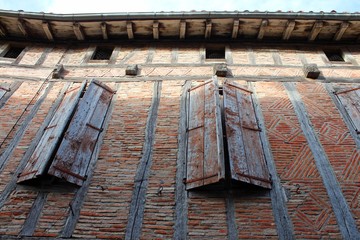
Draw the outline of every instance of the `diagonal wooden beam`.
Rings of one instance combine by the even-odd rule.
[[[81,41],[84,40],[85,40],[85,35],[83,31],[82,27],[79,23],[75,22],[73,25],[73,29],[77,39]]]
[[[54,39],[51,28],[50,24],[46,21],[43,21],[42,26],[45,33],[49,41],[54,41]]]
[[[0,36],[2,37],[6,37],[7,36],[7,32],[5,28],[1,23],[0,25]]]
[[[323,22],[321,21],[316,21],[313,26],[312,30],[308,38],[308,41],[314,41],[320,32],[323,26]]]
[[[269,21],[267,19],[263,19],[261,22],[260,27],[257,38],[259,40],[263,39],[264,34],[268,25],[269,25]]]
[[[235,19],[233,23],[232,38],[235,39],[236,39],[238,35],[239,27],[239,21],[237,18],[236,21]]]
[[[205,31],[205,39],[209,39],[211,35],[212,25],[212,24],[211,20],[207,20],[206,22]]]
[[[338,30],[335,35],[333,40],[336,41],[340,41],[343,35],[347,29],[350,25],[348,22],[342,22],[340,25]]]
[[[25,22],[23,19],[18,19],[17,25],[19,30],[20,30],[25,37],[28,37],[28,33],[26,29]]]
[[[181,20],[180,23],[180,29],[179,38],[181,39],[185,39],[186,33],[186,22],[185,20]]]
[[[101,24],[101,28],[102,34],[104,40],[108,40],[108,37],[107,26],[106,22],[102,22]]]
[[[130,39],[134,39],[133,27],[133,23],[130,21],[128,22],[127,23],[127,30],[128,38]]]
[[[158,21],[154,21],[153,24],[153,38],[157,40],[158,38],[159,40],[159,23]]]
[[[289,20],[287,23],[285,31],[283,33],[282,39],[284,40],[288,40],[291,36],[292,33],[294,29],[296,24],[294,20]]]

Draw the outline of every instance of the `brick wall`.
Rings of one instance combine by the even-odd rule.
[[[360,160],[359,139],[353,135],[329,89],[339,86],[340,82],[342,87],[360,87],[360,69],[355,63],[329,64],[320,48],[289,46],[283,49],[278,46],[231,45],[227,51],[229,77],[238,82],[252,82],[264,121],[264,132],[270,147],[271,158],[266,161],[273,161],[279,182],[280,195],[274,190],[240,189],[229,191],[181,191],[182,182],[177,181],[177,173],[181,171],[179,152],[185,150],[179,146],[179,126],[187,119],[180,112],[186,104],[182,99],[187,81],[200,83],[212,77],[214,64],[225,60],[204,60],[204,45],[166,44],[116,46],[116,54],[114,62],[83,62],[92,47],[86,46],[71,47],[32,45],[27,46],[26,53],[10,65],[11,60],[1,61],[0,86],[19,86],[0,100],[0,234],[6,237],[26,236],[43,237],[61,237],[113,239],[137,238],[144,239],[161,239],[182,238],[197,239],[256,238],[277,239],[283,237],[280,218],[288,219],[293,237],[302,239],[319,238],[339,239],[345,236],[331,194],[326,186],[319,166],[291,97],[294,93],[289,91],[285,82],[293,83],[311,124],[311,130],[315,133],[339,185],[338,189],[350,211],[349,217],[354,220],[356,228],[360,227],[359,195],[359,173],[358,168]],[[96,161],[87,183],[81,188],[65,185],[32,186],[16,184],[17,177],[28,160],[30,151],[55,103],[69,84],[94,79],[100,80],[116,91]],[[304,78],[301,67],[304,62],[317,64],[329,83],[324,83],[324,79],[314,80]],[[58,62],[64,65],[63,79],[52,79],[51,74],[54,67]],[[125,69],[130,64],[138,64],[140,69],[138,76],[125,76]],[[281,216],[275,208],[277,196],[282,198],[286,216]],[[356,47],[346,48],[353,59],[358,60],[360,53]],[[186,212],[180,213],[176,211],[177,204],[184,204]],[[146,171],[145,179],[136,179],[143,167]],[[185,233],[179,237],[175,226],[182,226]],[[150,126],[154,127],[154,135],[149,137]],[[148,122],[153,113],[154,122]],[[155,92],[156,85],[161,87]],[[151,150],[147,157],[147,148]],[[183,200],[178,199],[179,193]]]

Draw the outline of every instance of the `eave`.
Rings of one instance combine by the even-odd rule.
[[[252,12],[246,11],[240,12],[236,11],[232,12],[165,12],[143,13],[110,13],[68,14],[36,13],[32,12],[0,10],[0,39],[7,40],[43,42],[99,42],[124,41],[160,41],[164,40],[193,41],[227,41],[276,42],[321,43],[325,42],[332,43],[356,43],[360,36],[360,13],[339,13],[333,12],[329,13],[297,12]]]

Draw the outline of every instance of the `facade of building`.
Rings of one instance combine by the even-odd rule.
[[[360,239],[360,65],[360,14],[338,13],[199,12],[89,14],[67,15],[5,11],[0,11],[0,238],[45,239],[49,238],[154,239]]]

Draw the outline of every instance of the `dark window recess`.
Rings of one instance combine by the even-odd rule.
[[[101,48],[97,47],[92,57],[92,60],[109,60],[112,54],[113,50],[113,48]]]
[[[343,53],[339,50],[331,50],[329,51],[324,51],[326,56],[327,56],[328,60],[332,62],[345,62],[344,58],[343,57]]]
[[[225,59],[225,48],[220,48],[222,49],[206,49],[206,59]]]
[[[10,47],[8,51],[7,51],[3,57],[8,58],[14,58],[14,59],[18,57],[24,49],[24,47]]]

